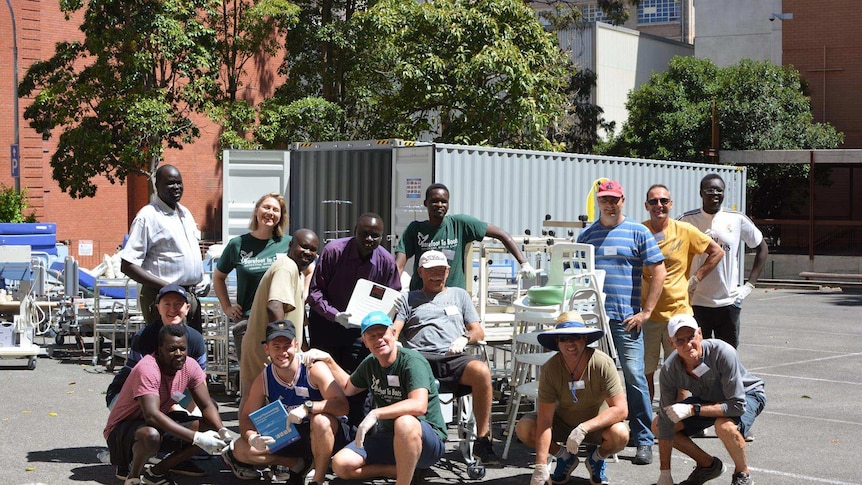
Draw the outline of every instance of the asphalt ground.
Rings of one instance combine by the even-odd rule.
[[[765,380],[768,403],[753,429],[756,439],[747,445],[748,457],[755,484],[862,484],[862,352],[860,348],[862,295],[827,290],[757,289],[743,304],[740,355],[748,369]],[[103,367],[90,365],[90,356],[58,349],[52,358],[40,358],[35,371],[25,369],[26,360],[0,360],[0,485],[47,484],[119,484],[110,465],[100,463],[96,454],[106,449],[101,433],[108,415],[103,393],[113,375]],[[506,466],[488,469],[483,484],[529,484],[535,454],[529,449],[514,441]],[[657,446],[653,465],[633,466],[633,447],[619,454],[619,462],[608,464],[607,473],[612,484],[653,484],[658,476]],[[425,481],[431,484],[470,483],[454,444],[447,445],[447,459],[432,468]],[[196,462],[209,472],[204,478],[174,477],[179,484],[224,484],[249,483],[236,479],[217,457]],[[213,396],[222,403],[222,417],[228,427],[237,428],[236,411],[232,398],[216,391]],[[732,468],[732,462],[717,437],[696,440],[706,451],[717,455]],[[675,480],[682,481],[694,466],[691,460],[674,451],[673,472]],[[589,483],[583,464],[573,472],[572,484]],[[730,471],[710,483],[730,483]],[[330,476],[332,485],[350,483]],[[497,444],[497,453],[502,454],[502,443]]]

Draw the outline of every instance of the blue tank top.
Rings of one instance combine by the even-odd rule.
[[[264,381],[265,391],[269,402],[273,402],[277,399],[281,401],[285,408],[288,412],[295,407],[303,405],[306,400],[319,401],[323,399],[322,395],[318,389],[314,387],[308,380],[308,369],[300,362],[299,375],[295,383],[292,387],[288,387],[278,380],[272,367],[272,364],[268,364],[265,369],[266,377]],[[295,358],[301,358],[298,354]]]

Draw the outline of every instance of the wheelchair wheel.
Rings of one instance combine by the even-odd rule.
[[[473,480],[480,480],[484,478],[486,474],[486,469],[484,465],[480,462],[473,463],[475,464],[468,465],[467,470],[468,477]]]

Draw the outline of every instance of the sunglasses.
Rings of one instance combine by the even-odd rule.
[[[561,336],[557,337],[557,341],[563,343],[571,341],[577,341],[585,339],[585,336],[581,335],[568,335],[564,336]]]
[[[647,200],[647,204],[651,206],[655,206],[660,203],[663,205],[667,205],[672,201],[668,198],[655,198]]]

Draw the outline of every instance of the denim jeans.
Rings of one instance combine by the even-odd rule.
[[[638,445],[654,445],[654,436],[651,430],[651,425],[653,417],[647,382],[644,373],[644,346],[642,333],[638,330],[626,331],[624,326],[620,320],[610,320],[610,327],[613,339],[623,371],[629,415],[629,423],[632,440]]]

